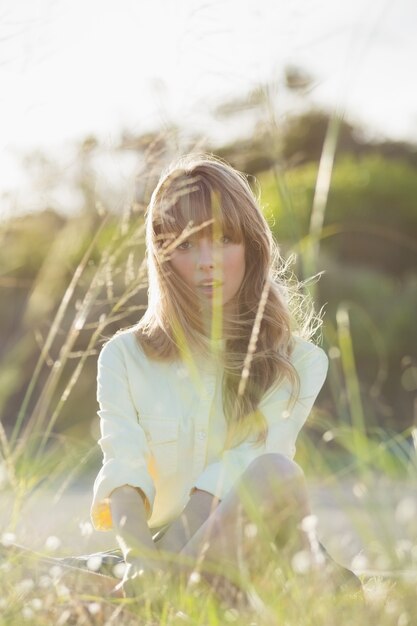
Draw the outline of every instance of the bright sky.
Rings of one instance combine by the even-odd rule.
[[[370,130],[394,137],[417,140],[417,91],[412,60],[417,58],[417,3],[413,0],[351,0],[342,3],[332,0],[117,0],[2,0],[0,8],[0,193],[19,184],[16,156],[34,148],[51,150],[93,132],[109,144],[116,142],[121,128],[140,133],[148,128],[176,122],[208,136],[228,137],[232,121],[210,122],[210,112],[214,104],[245,92],[264,81],[273,80],[277,83],[277,106],[285,106],[278,94],[284,65],[294,64],[306,69],[318,80],[309,100],[331,106],[345,106],[352,119],[364,123]]]

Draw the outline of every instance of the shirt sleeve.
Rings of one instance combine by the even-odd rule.
[[[145,502],[148,519],[150,518],[155,497],[155,487],[147,467],[149,452],[146,436],[138,420],[137,412],[131,397],[125,361],[121,347],[116,341],[111,341],[103,347],[98,359],[97,396],[99,410],[101,437],[98,442],[103,452],[103,462],[94,484],[93,500],[91,507],[91,517],[94,527],[98,530],[109,530],[112,526],[110,503],[110,495],[115,489],[124,485],[129,485],[140,489],[146,497]]]
[[[196,488],[206,491],[222,499],[254,459],[266,453],[280,453],[292,460],[296,450],[295,443],[301,429],[307,419],[316,398],[326,378],[328,367],[328,357],[322,349],[315,345],[304,341],[302,350],[298,350],[293,362],[300,379],[299,397],[291,410],[287,407],[291,388],[290,383],[286,381],[280,386],[268,391],[259,405],[259,410],[263,413],[268,425],[268,433],[266,441],[261,445],[254,446],[253,440],[246,440],[234,448],[224,451],[220,459],[209,464],[198,478],[191,492]]]

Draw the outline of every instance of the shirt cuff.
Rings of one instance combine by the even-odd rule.
[[[155,488],[152,479],[146,471],[138,472],[136,469],[133,473],[130,468],[126,468],[116,467],[116,463],[110,461],[103,466],[98,475],[94,484],[94,493],[90,513],[92,523],[96,530],[105,531],[112,529],[113,526],[110,503],[110,496],[113,491],[118,488],[127,485],[140,490],[144,495],[144,503],[148,521],[151,517],[155,496]]]

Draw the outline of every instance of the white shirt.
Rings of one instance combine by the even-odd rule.
[[[290,414],[287,408],[292,386],[287,380],[266,393],[259,406],[268,423],[268,435],[264,444],[256,446],[250,440],[222,453],[227,430],[222,405],[221,385],[223,372],[214,359],[209,360],[197,359],[191,365],[179,360],[162,363],[148,358],[139,345],[131,328],[116,335],[104,345],[98,360],[97,394],[101,431],[100,445],[103,453],[103,464],[95,481],[91,517],[96,530],[109,530],[112,526],[109,496],[114,489],[127,484],[141,489],[148,499],[149,509],[148,526],[154,528],[166,524],[178,517],[187,503],[193,486],[205,490],[222,499],[239,477],[256,457],[269,452],[281,453],[290,459],[294,457],[296,439],[327,376],[328,358],[322,349],[296,336],[291,360],[300,377],[300,395]]]

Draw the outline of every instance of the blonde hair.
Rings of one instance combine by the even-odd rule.
[[[316,319],[312,307],[296,286],[290,287],[285,277],[287,267],[282,263],[277,245],[245,176],[223,161],[210,155],[191,155],[174,162],[162,175],[153,193],[146,215],[146,237],[149,286],[147,310],[135,329],[137,338],[147,356],[159,360],[185,358],[187,351],[209,356],[212,346],[202,325],[202,317],[191,290],[177,274],[170,263],[170,254],[190,233],[209,228],[219,228],[236,242],[243,242],[245,250],[245,276],[235,298],[235,312],[222,316],[220,335],[224,341],[224,350],[217,355],[224,367],[223,384],[223,410],[229,428],[225,446],[236,445],[252,434],[260,445],[265,439],[268,431],[266,421],[258,407],[266,391],[286,379],[290,381],[292,389],[290,404],[295,403],[299,392],[299,378],[290,358],[294,346],[293,331],[308,339],[312,332],[312,322]]]

